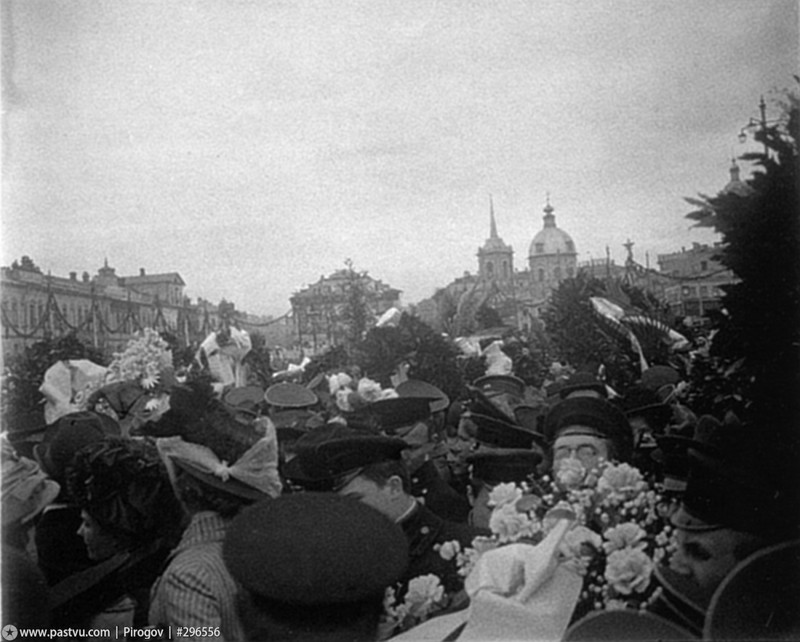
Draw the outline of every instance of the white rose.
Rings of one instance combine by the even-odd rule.
[[[648,588],[653,567],[653,562],[642,549],[627,548],[620,550],[614,551],[608,555],[606,562],[605,577],[611,587],[619,594],[628,595],[635,592],[642,593]]]
[[[338,389],[335,396],[336,400],[337,407],[341,410],[345,412],[351,412],[353,408],[350,402],[350,395],[352,394],[352,390],[346,389]]]
[[[533,533],[534,529],[534,525],[530,518],[527,514],[518,512],[513,504],[502,504],[493,510],[490,518],[489,527],[492,532],[498,536],[500,541],[510,541],[518,538],[524,535],[529,535]]]
[[[487,504],[490,506],[500,506],[506,504],[510,504],[515,505],[517,501],[521,498],[523,494],[522,490],[513,483],[501,483],[494,487],[490,492]]]
[[[603,544],[604,550],[608,553],[626,548],[642,548],[646,545],[645,540],[647,533],[637,524],[633,522],[627,522],[604,531],[603,536],[606,540]]]
[[[566,533],[559,550],[567,557],[590,557],[601,548],[602,542],[601,536],[583,525],[577,525]]]
[[[563,459],[558,462],[558,467],[556,471],[556,479],[561,486],[567,488],[574,488],[580,485],[586,476],[586,470],[579,460],[571,458]]]
[[[358,395],[365,401],[370,402],[378,401],[381,397],[382,390],[380,384],[367,378],[363,378],[358,382],[357,391]]]
[[[444,593],[444,589],[440,581],[439,577],[433,574],[429,574],[416,577],[410,580],[405,598],[405,603],[411,616],[417,618],[425,618],[436,605],[442,600]]]
[[[618,493],[629,494],[638,492],[644,484],[642,476],[638,469],[625,463],[617,465],[611,465],[606,467],[598,481],[598,490],[605,493]]]

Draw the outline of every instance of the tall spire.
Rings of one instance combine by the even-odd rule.
[[[497,228],[495,218],[493,206],[493,199],[490,193],[490,238],[494,239],[498,238]]]
[[[550,195],[547,191],[546,200],[546,206],[542,209],[545,213],[544,220],[544,227],[555,227],[555,217],[553,214],[554,209],[550,203]]]

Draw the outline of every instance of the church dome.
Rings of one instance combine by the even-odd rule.
[[[543,229],[535,235],[531,243],[529,249],[529,257],[534,258],[538,256],[559,254],[566,255],[576,255],[575,245],[570,235],[556,226],[555,221],[555,217],[552,212],[555,209],[548,203],[543,211],[545,212]]]

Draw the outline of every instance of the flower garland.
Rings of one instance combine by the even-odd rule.
[[[565,536],[559,551],[562,561],[584,577],[583,587],[572,617],[573,622],[594,610],[644,609],[657,597],[660,590],[653,580],[653,569],[672,551],[671,527],[660,514],[661,495],[634,466],[601,461],[597,468],[588,473],[575,459],[561,461],[553,478],[546,476],[536,483],[505,483],[494,486],[487,501],[493,509],[489,524],[492,535],[475,538],[470,547],[464,548],[455,540],[437,546],[441,558],[453,561],[462,577],[467,577],[484,553],[514,542],[539,544],[556,523],[548,515],[553,509],[568,508],[577,518],[574,526]],[[454,599],[441,590],[441,584],[434,575],[413,579],[403,602],[398,603],[394,591],[387,594],[381,630],[393,635],[412,627],[447,608]]]

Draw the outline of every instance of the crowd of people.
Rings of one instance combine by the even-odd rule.
[[[535,389],[509,372],[489,372],[468,384],[455,400],[431,383],[408,377],[404,368],[387,388],[354,370],[325,372],[304,383],[299,373],[264,387],[212,381],[203,371],[172,381],[162,396],[145,393],[137,404],[108,403],[122,396],[119,380],[96,391],[83,409],[69,408],[39,430],[7,428],[2,435],[3,623],[29,629],[107,630],[113,640],[147,630],[149,639],[241,640],[716,639],[789,639],[800,634],[800,617],[794,603],[800,583],[800,525],[796,490],[777,474],[781,445],[765,444],[758,427],[734,417],[697,416],[678,400],[682,374],[668,365],[650,366],[628,390],[613,390],[594,372],[572,372]],[[588,535],[581,541],[583,565],[568,565],[565,545],[581,530],[603,533],[605,514],[580,515],[579,504],[552,501],[553,494],[604,483],[607,467],[634,476],[633,491],[655,499],[646,525],[658,523],[665,553],[623,589],[607,568],[605,579],[621,595],[648,595],[636,609],[612,608],[608,591],[584,609],[594,554],[605,546]],[[514,514],[536,516],[536,529],[511,539],[500,496],[514,492]],[[423,579],[436,589],[425,610],[410,607]],[[644,551],[644,529],[625,548]]]

